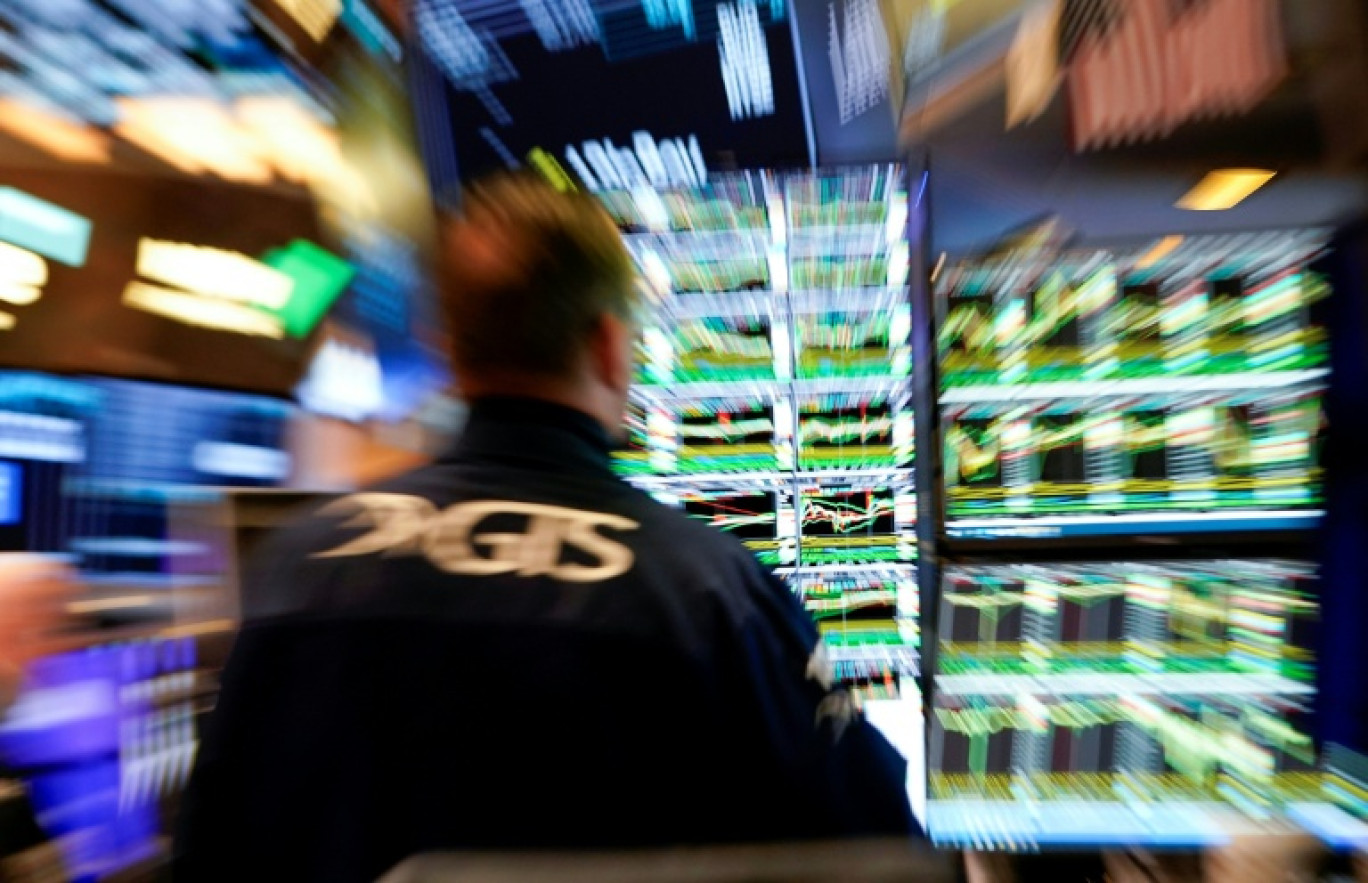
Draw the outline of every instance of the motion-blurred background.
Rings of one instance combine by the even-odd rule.
[[[909,797],[936,844],[990,854],[1050,851],[1057,873],[1102,876],[1102,852],[1142,848],[1193,856],[1250,837],[1282,836],[1303,866],[1330,878],[1368,841],[1365,546],[1368,353],[1368,11],[1344,0],[0,0],[0,590],[57,585],[73,624],[64,650],[37,661],[0,729],[0,766],[24,785],[68,877],[143,879],[163,868],[176,803],[236,623],[259,602],[237,574],[259,536],[299,506],[421,463],[460,430],[433,275],[437,209],[458,210],[462,182],[498,168],[525,167],[599,196],[617,220],[656,297],[620,471],[663,500],[740,537],[792,584],[819,622],[843,681],[910,760]],[[1028,873],[1012,860],[979,865],[974,873]],[[1161,873],[1202,875],[1201,861]]]

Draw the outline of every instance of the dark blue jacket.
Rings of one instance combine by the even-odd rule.
[[[237,641],[183,807],[178,850],[178,880],[371,880],[410,854],[435,849],[600,848],[912,833],[902,759],[830,684],[814,625],[789,590],[734,540],[651,499],[611,473],[608,436],[584,414],[544,403],[509,399],[478,402],[454,451],[433,465],[331,504],[270,540],[249,580],[258,608]]]

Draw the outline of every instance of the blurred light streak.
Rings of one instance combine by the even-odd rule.
[[[718,46],[722,76],[732,119],[736,120],[769,115],[774,112],[774,93],[767,45],[755,0],[741,0],[735,4],[718,4],[717,11],[719,31]]]
[[[1069,64],[1067,78],[1076,150],[1089,149],[1167,136],[1180,124],[1196,118],[1234,115],[1251,110],[1287,74],[1287,59],[1278,0],[1207,0],[1174,17],[1168,0],[1095,0],[1065,9],[1061,30]],[[1083,26],[1075,20],[1086,15],[1102,18]]]
[[[154,603],[156,599],[153,595],[138,595],[70,602],[66,606],[66,611],[71,614],[81,615],[112,610],[128,609],[148,606]]]
[[[219,619],[171,627],[162,631],[160,637],[168,639],[236,631],[237,625],[233,620],[225,619]]]
[[[92,227],[91,221],[87,218],[12,187],[0,187],[0,241],[23,247],[48,258],[76,267],[82,266],[86,259]]]
[[[941,252],[938,258],[930,276],[930,282],[935,285],[943,269],[947,259],[947,252]]]
[[[878,4],[872,0],[845,0],[839,15],[836,2],[829,4],[828,47],[833,78],[838,100],[840,120],[843,125],[873,108],[890,95],[891,53],[887,34]]]
[[[149,99],[120,99],[119,104],[121,119],[115,126],[116,134],[183,171],[194,174],[209,172],[232,181],[255,184],[269,184],[273,176],[271,165],[261,159],[253,141],[239,126],[225,107],[211,100],[192,98],[153,98]]]
[[[104,164],[110,161],[110,141],[104,134],[81,123],[10,98],[0,98],[0,130],[63,161],[86,164]]]
[[[1148,251],[1139,258],[1135,265],[1136,270],[1149,268],[1173,252],[1184,241],[1184,237],[1180,235],[1170,235],[1162,238]]]
[[[226,250],[143,238],[138,247],[137,272],[148,279],[185,289],[197,294],[256,305],[277,311],[288,303],[294,290],[295,282],[291,277],[243,254]]]
[[[337,132],[292,100],[278,96],[253,96],[238,100],[234,106],[234,114],[240,125],[240,133],[252,140],[251,148],[258,157],[268,162],[279,175],[297,183],[306,183],[335,177],[341,174],[344,161]]]
[[[230,301],[206,298],[201,296],[134,281],[129,283],[124,292],[123,301],[125,305],[191,325],[277,339],[284,338],[284,330],[279,320],[252,307]]]
[[[41,297],[41,288],[48,282],[48,267],[41,257],[25,249],[0,242],[0,301],[21,306],[33,303]]]
[[[343,12],[343,0],[275,0],[275,5],[288,15],[316,42],[322,42],[330,32]]]

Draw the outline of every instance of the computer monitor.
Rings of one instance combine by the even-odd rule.
[[[1289,820],[1308,805],[1326,803],[1310,719],[1315,697],[1315,630],[1319,612],[1313,565],[1302,561],[1249,558],[995,564],[946,568],[941,598],[934,697],[929,716],[929,830],[938,843],[1015,848],[1047,846],[1081,848],[1118,844],[1192,848],[1215,845],[1264,821]]]
[[[946,537],[959,540],[1120,539],[1136,534],[1207,534],[1311,530],[1324,512],[1320,451],[1325,425],[1322,402],[1330,367],[1323,314],[1330,283],[1312,267],[1327,243],[1323,230],[1188,238],[1166,259],[1147,258],[1145,248],[1119,248],[966,260],[940,274],[935,297],[939,334]]]

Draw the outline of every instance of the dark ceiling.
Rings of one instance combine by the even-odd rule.
[[[1368,203],[1368,185],[1360,167],[1331,157],[1326,142],[1344,143],[1346,133],[1326,130],[1337,122],[1327,118],[1323,71],[1327,64],[1326,29],[1343,21],[1323,13],[1336,0],[1298,0],[1300,17],[1289,20],[1297,71],[1252,113],[1241,117],[1187,124],[1162,141],[1075,154],[1068,144],[1068,107],[1060,94],[1037,121],[1005,132],[1005,93],[1000,60],[992,52],[948,75],[977,86],[960,90],[969,97],[916,104],[911,94],[902,131],[921,133],[910,140],[930,156],[933,249],[957,255],[986,247],[1007,232],[1054,213],[1085,242],[1131,241],[1173,233],[1189,234],[1309,226],[1334,226],[1364,214]],[[1278,171],[1275,180],[1229,212],[1195,212],[1176,209],[1173,203],[1213,168],[1253,166]],[[919,125],[918,115],[935,116],[933,124]],[[1362,103],[1357,118],[1342,121],[1354,126],[1362,124]],[[1323,18],[1307,20],[1312,6]]]

